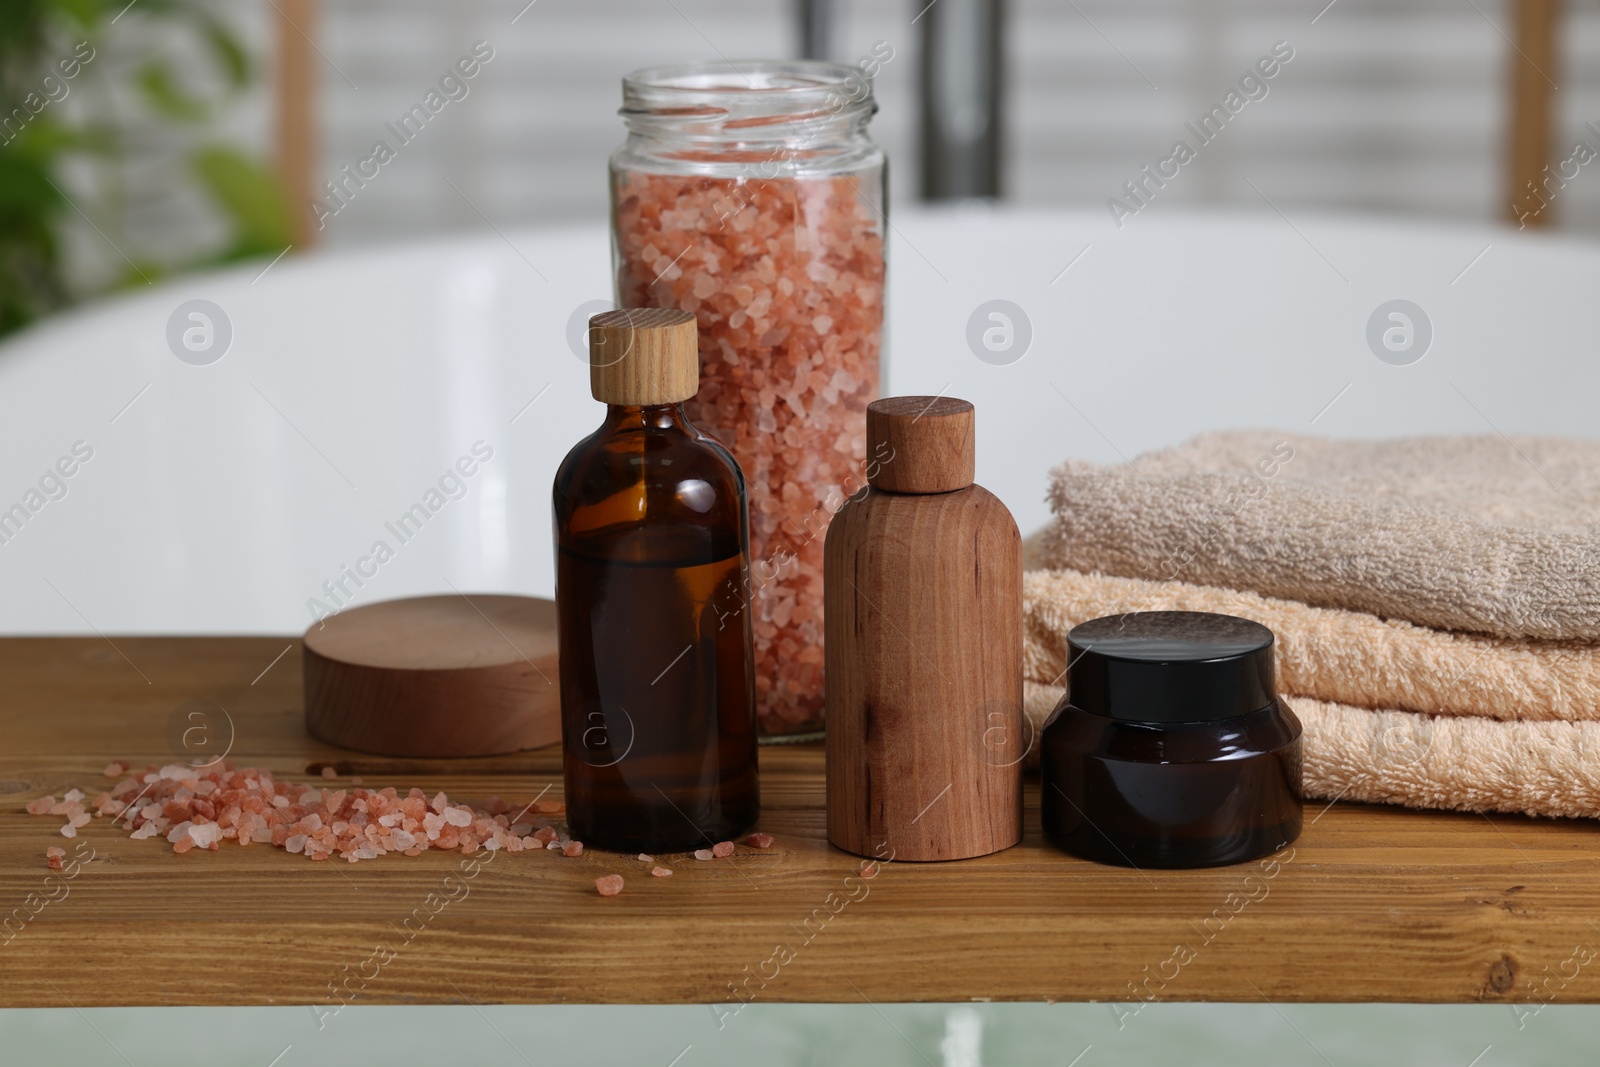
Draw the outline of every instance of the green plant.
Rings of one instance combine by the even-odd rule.
[[[252,64],[245,47],[202,0],[0,0],[0,336],[104,286],[147,284],[164,274],[279,252],[292,241],[287,197],[271,166],[233,147],[207,139],[217,118],[252,83]],[[227,236],[178,255],[146,251],[126,230],[130,170],[137,154],[151,152],[152,130],[175,133],[181,156],[173,181],[186,187],[176,192],[221,216]],[[62,252],[63,234],[81,215],[115,252],[116,268],[97,284],[74,283]],[[93,105],[67,104],[73,93],[92,94]],[[65,173],[69,166],[90,179],[70,184]],[[163,181],[162,193],[173,195],[172,182]]]

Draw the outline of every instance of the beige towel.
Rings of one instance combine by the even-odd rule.
[[[1275,631],[1278,686],[1283,692],[1367,708],[1386,708],[1431,714],[1472,715],[1508,720],[1600,720],[1600,646],[1585,643],[1521,641],[1439,631],[1352,611],[1309,607],[1300,603],[1207,586],[1091,575],[1064,571],[1029,571],[1024,578],[1025,643],[1024,674],[1031,681],[1059,684],[1065,668],[1066,631],[1089,619],[1131,611],[1182,610],[1216,612],[1254,619]]]
[[[1442,629],[1477,631],[1512,638],[1600,640],[1600,442],[1528,437],[1446,437],[1369,441],[1334,440],[1267,431],[1212,433],[1112,468],[1071,460],[1053,471],[1050,498],[1056,518],[1042,545],[1045,565],[1131,577],[1182,580],[1406,620]]]
[[[1435,717],[1396,711],[1376,711],[1294,697],[1284,697],[1304,725],[1304,788],[1307,799],[1389,803],[1421,808],[1574,817],[1600,817],[1600,722],[1506,722],[1474,717]],[[1029,723],[1037,730],[1062,696],[1062,687],[1026,682],[1025,693]]]

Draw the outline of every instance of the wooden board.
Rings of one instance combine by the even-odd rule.
[[[402,756],[480,756],[514,752],[555,743],[561,738],[556,604],[546,599],[494,594],[451,594],[384,601],[346,610],[311,625],[303,639],[303,670],[307,728],[317,739],[363,752]]]
[[[952,864],[887,864],[870,883],[851,878],[860,861],[825,845],[821,746],[764,747],[764,828],[778,837],[770,852],[705,863],[673,856],[674,877],[651,880],[633,858],[594,853],[568,860],[547,852],[500,856],[405,941],[396,928],[457,872],[458,855],[319,864],[262,847],[174,855],[162,841],[131,841],[99,820],[82,832],[97,856],[0,949],[0,1005],[251,1004],[340,1005],[329,985],[365,983],[360,1003],[603,1002],[715,1003],[720,1014],[754,1001],[1120,1000],[1137,1006],[1128,983],[1163,982],[1161,1000],[1600,1002],[1600,961],[1575,965],[1575,950],[1600,943],[1600,835],[1593,824],[1338,805],[1308,810],[1306,831],[1272,875],[1252,867],[1149,873],[1096,866],[1055,852],[1039,838],[1036,784],[1030,784],[1024,843],[994,856]],[[92,786],[110,757],[170,761],[173,714],[191,700],[220,704],[234,728],[233,758],[310,778],[329,759],[368,782],[510,798],[560,793],[557,750],[436,765],[347,755],[308,739],[301,726],[299,649],[283,638],[155,639],[0,639],[0,914],[43,891],[45,847],[61,843],[55,818],[22,814],[27,799],[77,783]],[[621,897],[598,898],[592,879],[616,870],[628,879]],[[378,944],[400,945],[391,960],[372,962]],[[1171,963],[1180,944],[1194,957]]]

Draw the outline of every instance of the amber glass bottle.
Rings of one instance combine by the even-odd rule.
[[[681,403],[697,392],[698,362],[695,317],[685,311],[651,309],[610,312],[590,320],[591,392],[609,406],[602,427],[571,450],[557,471],[553,492],[565,785],[568,822],[574,837],[592,845],[631,852],[676,851],[709,847],[752,827],[759,813],[753,643],[747,597],[749,558],[746,490],[742,473],[728,450],[687,421]]]

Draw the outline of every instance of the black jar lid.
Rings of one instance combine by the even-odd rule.
[[[1074,627],[1068,634],[1069,692],[1072,705],[1086,712],[1124,721],[1159,723],[1200,722],[1231,718],[1258,711],[1275,702],[1274,635],[1268,627],[1239,617],[1204,612],[1160,611],[1128,613],[1092,620]]]

